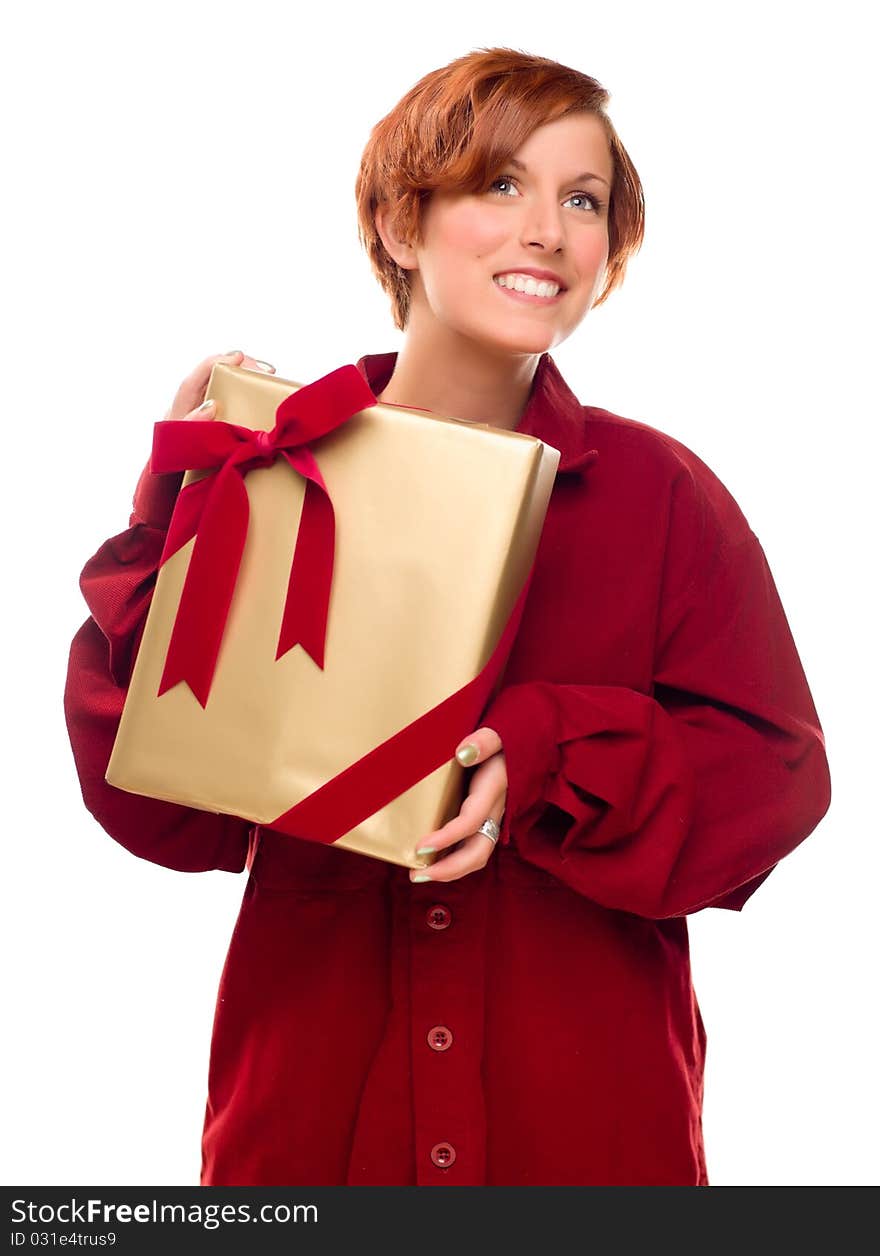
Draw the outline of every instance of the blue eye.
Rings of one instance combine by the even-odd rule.
[[[603,207],[604,203],[592,193],[579,192],[572,195],[566,199],[570,201],[579,199],[588,203],[589,207],[596,213],[600,212]],[[512,187],[516,187],[516,181],[512,176],[504,175],[495,179],[490,186],[490,191],[498,190],[498,185],[507,184]],[[509,197],[510,193],[502,193],[500,194]]]
[[[594,195],[590,193],[585,193],[579,192],[572,195],[569,200],[581,199],[589,202],[593,210],[598,213],[602,207],[602,202]]]

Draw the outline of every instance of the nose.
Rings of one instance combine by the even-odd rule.
[[[561,206],[554,200],[535,198],[525,209],[522,225],[521,242],[527,247],[535,247],[550,252],[557,252],[562,248],[564,241],[564,230]]]

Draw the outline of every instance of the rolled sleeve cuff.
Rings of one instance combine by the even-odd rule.
[[[523,683],[506,687],[490,703],[481,719],[481,726],[494,729],[501,740],[507,768],[508,790],[505,809],[500,828],[499,842],[503,845],[510,844],[513,827],[527,812],[543,803],[547,782],[559,766],[559,749],[555,706],[546,691],[537,683]]]
[[[133,510],[130,521],[131,526],[137,523],[144,523],[167,531],[183,479],[184,472],[156,474],[151,473],[149,459],[139,478],[133,500]]]

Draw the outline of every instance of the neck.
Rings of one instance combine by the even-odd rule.
[[[430,329],[420,327],[417,320],[411,320],[403,346],[398,354],[393,373],[385,388],[377,398],[379,402],[423,409],[468,421],[485,422],[500,428],[515,430],[526,407],[541,353],[514,355],[491,351],[454,331],[433,323]]]

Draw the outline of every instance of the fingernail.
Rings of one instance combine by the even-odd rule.
[[[475,762],[479,754],[478,748],[472,743],[465,743],[456,753],[456,757],[462,766],[470,766]]]
[[[198,407],[198,411],[206,411],[212,408],[214,404],[213,400],[207,399]]]
[[[431,880],[430,876],[423,874],[419,874],[411,878],[413,882],[423,882]]]
[[[234,356],[243,355],[243,351],[239,350],[226,351],[228,352],[224,356],[230,357]]]
[[[435,853],[437,848],[430,846],[424,846],[416,849],[416,854],[424,854]]]
[[[274,366],[264,361],[260,360],[254,360],[257,367],[265,370],[271,372],[275,370]]]

